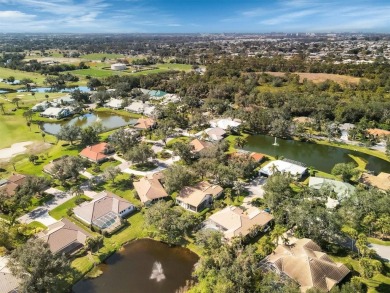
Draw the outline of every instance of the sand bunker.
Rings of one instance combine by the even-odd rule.
[[[23,153],[27,150],[26,146],[30,145],[34,142],[30,141],[26,141],[26,142],[15,143],[9,148],[0,149],[0,160],[7,160],[12,158],[14,156]]]

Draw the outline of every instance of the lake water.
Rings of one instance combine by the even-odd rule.
[[[136,293],[150,293],[154,292],[165,293],[174,293],[177,289],[186,284],[186,280],[191,279],[191,275],[195,264],[198,260],[198,256],[189,250],[181,247],[169,247],[168,245],[149,239],[142,239],[133,242],[125,246],[123,250],[114,254],[105,261],[99,268],[103,271],[102,275],[94,279],[82,280],[73,287],[74,293],[123,293],[127,292]]]
[[[42,127],[44,131],[50,134],[57,135],[63,125],[76,125],[81,127],[85,127],[93,125],[95,123],[101,123],[105,130],[110,130],[128,125],[134,125],[137,120],[132,118],[115,114],[108,112],[100,112],[96,113],[90,113],[79,116],[67,121],[62,120],[62,121],[49,122],[43,123]]]
[[[285,158],[301,162],[305,164],[309,167],[312,166],[319,170],[330,173],[334,165],[338,163],[344,163],[353,162],[353,159],[347,155],[350,154],[361,157],[368,162],[367,169],[376,173],[383,172],[390,172],[390,163],[382,159],[359,152],[349,150],[335,147],[291,140],[276,139],[279,146],[273,146],[274,141],[274,137],[263,135],[255,135],[248,137],[248,142],[244,149],[247,150],[267,154],[273,156],[282,156]]]
[[[39,93],[52,92],[63,92],[61,93],[71,92],[77,89],[78,89],[83,92],[90,92],[90,90],[88,87],[84,86],[79,86],[77,87],[65,88],[58,91],[54,90],[51,89],[53,88],[47,87],[40,87],[32,88],[31,91]],[[28,90],[26,89],[20,89],[16,91],[19,92],[25,92]]]

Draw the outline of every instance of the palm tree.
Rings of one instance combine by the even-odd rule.
[[[4,116],[5,114],[5,112],[4,103],[1,102],[0,104],[0,108],[3,114]]]
[[[43,139],[44,143],[45,141],[45,135],[47,135],[43,132],[42,131],[41,135]]]

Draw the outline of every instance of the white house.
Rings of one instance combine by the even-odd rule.
[[[210,121],[211,128],[212,127],[218,127],[224,130],[226,130],[229,128],[235,128],[241,125],[241,121],[239,119],[223,118],[224,119],[219,119]]]
[[[44,112],[40,113],[41,118],[42,117],[49,118],[54,118],[59,119],[70,116],[72,113],[70,109],[68,108],[60,108],[48,107]]]
[[[40,112],[44,111],[50,107],[51,107],[51,103],[47,101],[43,101],[43,102],[37,104],[32,107],[31,110],[35,112]]]
[[[105,105],[104,103],[104,107],[115,109],[117,110],[118,109],[122,109],[123,107],[123,100],[119,99],[111,98]]]
[[[53,100],[53,102],[58,104],[61,105],[72,105],[76,103],[76,102],[72,97],[71,95],[66,95],[64,96]]]
[[[124,108],[126,110],[133,113],[143,114],[147,116],[151,116],[153,113],[155,109],[155,106],[147,102],[143,103],[140,101],[135,101],[131,103],[131,104]]]
[[[303,175],[307,173],[308,168],[304,166],[281,160],[277,160],[269,163],[267,165],[260,169],[259,173],[262,175],[267,176],[267,177],[272,175],[277,172],[285,173],[289,173],[290,174],[294,177],[298,179],[300,179]]]
[[[116,63],[111,65],[111,70],[119,71],[124,70],[127,68],[126,64],[120,63]]]

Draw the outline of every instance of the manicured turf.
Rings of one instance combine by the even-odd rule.
[[[58,220],[67,216],[67,210],[76,206],[75,200],[78,198],[74,197],[54,209],[49,212],[49,215]],[[86,200],[90,200],[91,199],[83,195],[80,197]]]
[[[26,78],[32,79],[34,83],[41,85],[42,85],[45,78],[44,76],[38,73],[15,70],[2,67],[0,67],[0,78],[7,78],[11,76],[16,77],[14,78],[18,80]],[[4,87],[11,88],[17,88],[17,87],[0,82],[0,88],[6,88]]]
[[[89,76],[94,77],[107,77],[116,74],[116,72],[109,70],[94,68],[90,68],[88,69],[83,69],[71,71],[68,72],[75,75]]]

